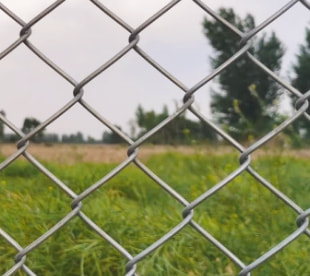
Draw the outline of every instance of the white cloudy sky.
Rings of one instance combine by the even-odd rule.
[[[113,21],[88,0],[68,0],[34,26],[29,40],[48,57],[77,81],[83,79],[127,45],[129,33]],[[140,57],[132,51],[90,83],[85,86],[84,99],[101,114],[112,122],[128,130],[128,122],[133,119],[138,104],[142,104],[146,110],[153,109],[159,111],[166,103],[172,113],[176,103],[181,103],[183,94],[176,86],[163,77]],[[206,13],[191,0],[183,0],[167,13],[140,34],[139,46],[154,59],[188,87],[192,86],[211,72],[207,59],[213,54],[202,32],[202,20]],[[30,116],[45,120],[72,98],[73,87],[34,55],[28,48],[22,45],[0,61],[0,109],[5,110],[8,118],[20,128],[24,118]],[[266,33],[274,29],[287,48],[281,75],[287,78],[299,46],[304,41],[305,27],[310,24],[309,10],[299,3],[265,29]],[[105,5],[130,25],[135,28],[170,1],[160,0],[101,0]],[[100,138],[105,128],[79,105],[75,105],[71,110],[47,127],[47,132],[70,133],[81,131],[86,135]],[[204,0],[205,3],[215,10],[221,7],[233,7],[238,14],[242,16],[249,12],[255,16],[257,25],[289,1],[281,0],[264,1],[252,0]],[[44,0],[6,0],[0,2],[6,6],[27,22],[54,1]],[[0,10],[0,53],[19,37],[21,27]],[[196,92],[196,106],[209,117],[209,91],[214,83],[209,83]]]

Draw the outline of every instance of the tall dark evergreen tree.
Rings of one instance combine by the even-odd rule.
[[[219,90],[213,90],[211,97],[211,109],[217,121],[225,127],[230,134],[239,139],[245,140],[252,136],[256,137],[262,134],[263,132],[271,129],[275,123],[277,107],[276,101],[280,94],[280,87],[262,71],[245,55],[232,64],[218,76]],[[211,61],[212,68],[216,68],[227,60],[240,49],[240,37],[216,20],[204,18],[203,27],[205,35],[214,51]],[[275,34],[271,32],[270,36],[264,35],[254,41],[255,42],[250,52],[270,69],[275,72],[280,71],[281,61],[284,51],[284,47]],[[240,30],[244,32],[251,30],[255,27],[255,21],[253,16],[249,14],[242,20],[232,9],[225,9],[223,8],[218,11],[220,15]]]
[[[310,80],[309,76],[310,68],[310,29],[307,28],[306,31],[305,44],[300,46],[299,51],[297,55],[297,63],[293,66],[293,70],[296,76],[292,79],[292,85],[296,88],[301,92],[304,93],[310,90]],[[300,133],[304,136],[309,139],[310,137],[310,123],[306,118],[301,118],[294,124]],[[296,101],[296,97],[291,97],[294,102]],[[310,114],[310,108],[306,111]]]

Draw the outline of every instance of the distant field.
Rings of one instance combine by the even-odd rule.
[[[106,163],[117,163],[123,161],[127,156],[127,146],[123,145],[110,145],[64,144],[44,145],[46,144],[34,144],[32,143],[29,148],[28,151],[40,160],[55,162],[62,164],[72,164],[77,162]],[[183,153],[181,154],[189,155],[199,153],[209,155],[217,155],[233,153],[240,153],[231,146],[204,145],[200,146],[177,146],[155,145],[143,145],[139,147],[139,158],[145,160],[154,155],[170,152]],[[264,147],[263,150],[259,150],[251,155],[256,156],[275,154],[287,156],[306,158],[310,158],[310,149],[294,150],[290,150],[277,147]],[[6,157],[16,151],[16,146],[13,144],[0,144],[0,155]]]
[[[248,174],[244,173],[195,209],[194,220],[220,241],[245,263],[250,263],[295,231],[297,214],[284,204]],[[109,181],[98,190],[83,200],[83,211],[134,256],[154,242],[183,220],[182,215],[183,206],[170,196],[153,181],[133,165],[129,165],[125,170]],[[44,233],[70,212],[72,200],[56,185],[29,163],[21,159],[13,163],[0,173],[0,227],[25,247]],[[111,246],[89,229],[79,218],[75,218],[27,256],[26,264],[38,275],[101,276],[123,276],[127,260]],[[237,151],[224,147],[188,147],[142,146],[140,152],[141,158],[148,167],[176,191],[190,202],[215,185],[239,166]],[[188,225],[184,230],[139,263],[137,272],[141,276],[230,276],[237,275],[241,269]],[[79,194],[103,177],[126,158],[126,146],[81,145],[59,145],[51,146],[33,145],[28,151],[41,160],[46,167],[76,193]],[[309,151],[285,151],[273,149],[256,153],[257,158],[253,158],[253,166],[264,177],[304,209],[309,208],[310,176]],[[309,238],[303,235],[286,248],[263,265],[254,270],[253,275],[258,276],[277,275],[281,276],[310,275],[309,257],[310,253]],[[14,263],[15,250],[0,237],[0,275],[6,272]],[[16,149],[11,145],[0,145],[1,161]]]
[[[40,160],[45,161],[57,162],[61,164],[72,164],[77,162],[106,163],[115,163],[123,161],[127,156],[127,151],[128,147],[124,145],[108,145],[66,144],[53,144],[55,145],[35,144],[32,143],[29,148],[28,151]],[[184,146],[146,145],[139,148],[139,159],[140,157],[143,161],[153,155],[171,152],[177,152],[185,154],[204,153],[209,153],[213,154],[220,153],[229,153],[234,152],[234,149],[227,147],[220,147],[220,152],[215,148],[211,146]],[[0,144],[0,155],[4,156],[8,156],[17,150],[15,144]]]

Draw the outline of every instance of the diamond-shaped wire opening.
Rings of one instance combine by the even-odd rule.
[[[54,234],[51,238],[47,240],[37,248],[27,254],[27,265],[33,269],[38,274],[46,273],[51,274],[62,274],[79,275],[85,273],[89,273],[95,275],[120,275],[124,274],[127,259],[85,224],[80,218],[76,217],[71,221],[62,229]],[[90,268],[88,267],[92,264]]]
[[[207,199],[199,206],[195,208],[195,214],[194,219],[198,221],[200,225],[212,234],[242,260],[246,263],[250,263],[264,253],[279,243],[296,230],[296,225],[295,221],[298,214],[278,198],[250,176],[245,173],[229,183],[226,187]],[[270,233],[277,233],[271,236]]]
[[[185,148],[179,150],[179,153],[174,152],[152,156],[147,162],[147,164],[152,171],[190,202],[211,188],[239,167],[238,156],[234,154],[225,154],[225,157],[221,156],[218,151],[218,156],[210,150],[212,157],[208,157],[209,149],[202,149],[198,146],[188,154]]]
[[[5,0],[0,2],[5,5],[5,6],[19,17],[24,21],[27,22],[31,20],[45,9],[51,5],[52,4],[56,2],[55,0],[41,0],[43,1],[30,0],[26,2],[21,2],[17,0]]]
[[[282,124],[289,116],[282,112],[280,101],[277,99],[271,102],[267,100],[268,94],[265,98],[261,97],[256,89],[255,81],[259,78],[253,78],[253,83],[248,85],[248,88],[243,91],[248,94],[247,98],[243,97],[239,99],[235,98],[230,102],[225,102],[225,111],[217,110],[217,118],[223,122],[221,128],[225,131],[231,134],[232,137],[240,141],[247,140],[246,143],[254,143],[255,139],[257,141],[262,138],[274,129]],[[268,75],[261,71],[261,77],[265,78],[265,80],[271,81],[270,86],[273,86],[274,93],[279,93],[279,99],[283,99],[283,87],[271,79]],[[229,90],[223,91],[219,88],[216,88],[217,93],[221,98],[224,95],[229,95],[230,91]],[[228,75],[236,69],[234,65],[239,66],[235,64],[227,68],[223,74]],[[246,83],[244,83],[242,88],[245,88],[249,81],[245,78]],[[231,126],[230,121],[234,121],[236,126]],[[261,108],[265,108],[266,112],[260,112]],[[272,138],[276,141],[278,135]],[[281,139],[278,137],[279,143],[281,143]],[[219,102],[217,102],[217,109],[219,106]],[[256,68],[258,72],[261,68]],[[243,62],[241,58],[239,62]],[[257,82],[261,84],[260,81]]]
[[[9,233],[15,233],[19,235],[22,235],[21,238],[25,238],[25,233],[20,232],[23,228],[27,233],[27,228],[37,227],[30,232],[28,238],[32,235],[37,235],[33,232],[43,232],[52,224],[56,222],[68,212],[70,212],[70,205],[71,199],[63,193],[60,190],[57,185],[45,176],[36,168],[22,157],[21,157],[2,171],[1,172],[1,188],[6,196],[2,198],[4,206],[9,206],[5,208],[6,212],[1,215],[2,225],[6,225],[13,228],[17,227],[18,232],[13,230]],[[21,210],[28,210],[27,214],[28,218]],[[25,246],[24,242],[20,241],[21,246]],[[6,224],[5,220],[13,223],[11,224]],[[18,225],[20,221],[22,225]],[[32,193],[28,191],[33,191]]]
[[[298,51],[299,44],[303,44],[305,39],[305,29],[308,23],[307,17],[308,11],[302,4],[298,2],[293,7],[283,14],[273,22],[264,28],[260,33],[270,33],[273,31],[275,31],[280,40],[285,44],[285,54],[283,58],[281,74],[286,75],[288,70],[290,70],[292,65],[292,59]],[[265,18],[260,17],[255,20],[257,25],[261,23],[268,15],[266,15]],[[287,33],[294,33],[294,39],[290,39]],[[255,16],[255,12],[249,11]],[[278,7],[273,10],[276,11]],[[292,21],[295,24],[291,24]]]
[[[285,53],[282,59],[282,67],[281,71],[275,73],[279,75],[285,74],[292,69],[292,57],[298,50],[299,44],[304,43],[304,30],[295,26],[304,26],[307,23],[305,17],[301,16],[302,14],[306,14],[307,11],[301,3],[292,6],[289,10],[285,12],[279,17],[259,31],[254,37],[256,40],[264,34],[269,34],[274,31],[280,40],[284,43]],[[235,13],[243,18],[246,14],[251,13],[254,17],[257,26],[262,23],[275,13],[282,7],[277,4],[266,7],[258,6],[260,7],[246,5],[244,2],[244,5],[240,5],[239,9],[235,9]],[[281,97],[278,104],[284,114],[290,113],[292,109],[289,96],[291,93],[285,90],[284,93]],[[220,4],[204,3],[209,6],[216,12],[217,12]],[[294,35],[296,32],[296,39],[289,39],[288,32],[292,28],[294,28]],[[234,5],[232,2],[226,2],[222,7],[228,8]],[[298,18],[296,25],[289,24],[289,22],[295,21],[295,18]],[[264,16],[263,13],[260,9],[264,9]],[[209,14],[207,18],[210,18]],[[283,27],[285,24],[287,27]]]
[[[122,49],[128,45],[128,32],[93,5],[84,1],[79,1],[79,3],[71,2],[66,2],[33,26],[33,33],[29,39],[35,46],[60,67],[80,81],[94,71]],[[85,14],[88,16],[86,21]]]
[[[131,51],[115,64],[102,73],[90,83],[85,86],[85,92],[83,99],[103,116],[111,121],[116,125],[120,125],[129,135],[131,131],[128,126],[133,123],[132,127],[136,127],[136,135],[139,131],[135,125],[136,117],[136,110],[140,104],[146,111],[153,110],[157,113],[161,112],[166,104],[171,113],[175,111],[176,105],[181,106],[184,92],[155,70],[135,53]],[[116,108],[122,112],[114,113]],[[136,64],[133,71],[132,64]],[[149,85],[155,82],[156,85]],[[113,118],[109,115],[113,113]]]
[[[129,166],[102,187],[83,200],[83,208],[86,214],[106,232],[110,235],[133,255],[137,254],[149,247],[154,242],[162,237],[182,221],[181,211],[183,207],[173,198],[172,198],[135,167]],[[164,205],[165,209],[159,208]]]
[[[71,211],[70,204],[71,200],[51,181],[41,174],[39,170],[24,160],[18,160],[1,171],[1,192],[4,196],[1,199],[1,204],[4,208],[0,219],[0,223],[3,227],[3,230],[9,232],[12,237],[23,247],[27,246],[36,240],[64,217]],[[3,252],[7,252],[8,247],[2,247]]]
[[[279,190],[304,210],[308,209],[308,201],[303,195],[309,191],[309,171],[307,168],[307,161],[309,152],[306,150],[294,150],[296,151],[284,152],[274,152],[268,155],[268,151],[263,153],[263,156],[256,159],[252,166],[259,174],[272,184],[275,188]],[[271,165],[267,166],[265,165],[266,163]],[[252,154],[255,156],[255,153]]]
[[[189,226],[188,226],[179,233],[176,236],[169,240],[154,252],[139,262],[137,269],[138,274],[145,275],[149,275],[155,273],[162,276],[171,274],[172,275],[194,275],[223,273],[227,273],[227,275],[234,275],[230,273],[239,271],[237,266],[236,266],[216,248]]]
[[[2,61],[0,65],[1,81],[4,86],[3,93],[10,96],[3,97],[2,104],[2,108],[5,112],[7,118],[21,128],[26,117],[33,117],[42,122],[52,115],[58,109],[73,98],[73,86],[71,85],[43,63],[27,49],[24,45],[21,45],[16,49]],[[32,70],[29,70],[29,63],[32,67]]]
[[[189,2],[180,2],[171,10],[154,22],[146,29],[141,34],[141,39],[139,45],[142,49],[174,76],[189,87],[193,86],[211,72],[211,68],[209,67],[208,58],[211,54],[212,50],[207,44],[207,40],[202,31],[203,29],[202,23],[205,13],[194,4]]]
[[[92,144],[110,142],[104,140],[104,133],[111,134],[111,130],[86,110],[78,103],[73,106],[61,116],[54,121],[46,127],[45,134],[52,133],[58,133],[59,140],[65,143],[82,144],[80,143]],[[126,144],[126,142],[120,138],[115,133],[115,139],[120,143]],[[112,121],[111,124],[118,126],[117,121]],[[105,118],[108,120],[114,118]],[[81,137],[76,137],[79,135]],[[124,129],[125,133],[127,133]],[[121,126],[118,127],[122,128]]]

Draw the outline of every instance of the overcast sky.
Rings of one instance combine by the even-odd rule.
[[[78,82],[86,77],[127,45],[129,33],[108,17],[89,1],[83,0],[67,0],[33,27],[29,40],[48,57]],[[136,108],[140,104],[147,110],[153,109],[159,112],[165,103],[172,113],[175,109],[175,105],[182,102],[183,92],[154,69],[132,50],[131,52],[91,82],[85,86],[84,99],[102,115],[115,124],[121,126],[128,131],[129,121],[133,119]],[[202,22],[206,13],[192,1],[184,0],[142,32],[140,36],[139,46],[161,65],[187,86],[191,87],[209,74],[211,70],[208,62],[212,52],[202,31]],[[73,94],[73,87],[38,58],[25,45],[20,45],[17,49],[0,61],[0,109],[5,110],[8,118],[20,128],[25,117],[34,117],[44,121],[70,100]],[[304,42],[305,28],[309,25],[310,11],[299,3],[263,31],[269,32],[273,29],[286,46],[286,52],[281,73],[284,79],[288,76],[300,44]],[[47,132],[56,132],[60,134],[81,132],[99,139],[106,128],[77,104],[64,115],[47,127]],[[161,0],[101,0],[105,5],[134,28],[138,26],[162,7],[170,1]],[[263,1],[253,0],[205,0],[204,2],[216,11],[220,7],[231,7],[243,18],[247,12],[253,14],[257,25],[289,1],[281,0]],[[27,22],[54,1],[40,0],[6,0],[2,3]],[[0,53],[18,38],[21,27],[0,10]],[[209,99],[210,87],[216,84],[212,82],[201,88],[195,95],[196,106],[209,117]]]

